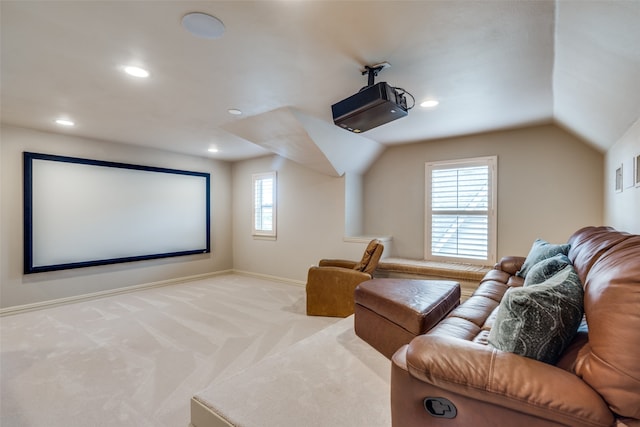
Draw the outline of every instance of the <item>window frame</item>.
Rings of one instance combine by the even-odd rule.
[[[497,205],[498,159],[496,155],[480,157],[429,162],[425,162],[425,223],[424,246],[424,260],[447,262],[456,262],[468,264],[491,266],[497,261]],[[488,166],[489,175],[488,180],[489,187],[488,192],[488,206],[486,211],[487,221],[487,259],[480,259],[463,257],[436,255],[432,255],[432,217],[434,213],[432,209],[432,170],[457,169],[477,166]],[[458,211],[456,208],[448,212]],[[465,211],[459,210],[460,214]]]
[[[276,238],[277,234],[277,175],[275,171],[258,173],[252,175],[252,235],[256,237]],[[256,186],[259,181],[265,180],[266,179],[272,179],[272,202],[271,206],[272,222],[272,229],[270,230],[261,229],[256,227],[257,212],[258,210],[257,201]],[[266,206],[263,203],[262,206]]]

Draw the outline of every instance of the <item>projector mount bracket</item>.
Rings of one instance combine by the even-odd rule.
[[[368,75],[368,83],[367,87],[373,86],[375,78],[381,70],[391,67],[391,64],[387,62],[382,62],[382,63],[371,65],[365,65],[363,70],[361,71],[362,75]]]

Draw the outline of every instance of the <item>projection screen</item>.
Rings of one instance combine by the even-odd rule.
[[[203,253],[210,253],[210,173],[204,173],[34,153],[24,152],[24,273],[33,273]]]

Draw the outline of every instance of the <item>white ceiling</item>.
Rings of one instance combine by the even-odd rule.
[[[359,72],[364,65],[388,61],[393,66],[382,71],[377,80],[407,89],[419,102],[432,96],[441,102],[436,109],[413,108],[409,116],[364,133],[371,144],[369,153],[387,145],[414,142],[555,121],[601,150],[607,150],[640,116],[640,0],[624,1],[318,1],[1,1],[1,111],[3,123],[228,160],[237,160],[295,148],[316,159],[325,155],[338,175],[346,169],[339,159],[352,155],[326,145],[355,146],[355,135],[333,126],[330,105],[357,92],[367,81]],[[179,25],[184,14],[196,11],[212,14],[224,22],[227,31],[219,40],[196,38]],[[120,68],[128,63],[143,66],[152,74],[142,81],[125,75]],[[53,121],[63,115],[77,122],[73,128],[59,128]],[[308,123],[327,124],[325,132],[310,129]],[[317,135],[330,135],[336,141],[317,141]],[[242,116],[229,115],[228,108],[242,109]],[[209,146],[217,146],[219,153],[207,153]],[[278,136],[265,140],[255,136],[264,134]]]

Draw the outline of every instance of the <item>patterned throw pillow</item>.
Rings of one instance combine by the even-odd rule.
[[[562,270],[568,265],[572,265],[567,255],[559,254],[549,258],[545,259],[532,266],[527,273],[524,282],[524,286],[528,286],[542,283],[549,279]]]
[[[493,347],[551,364],[555,364],[559,357],[574,337],[583,316],[583,289],[579,277],[571,264],[566,267],[542,283],[513,289],[506,293],[501,301],[495,321],[489,335],[488,341]]]
[[[541,239],[536,239],[533,244],[529,252],[521,269],[515,275],[520,277],[525,278],[529,269],[542,260],[552,257],[558,254],[568,255],[570,244],[562,244],[558,245],[549,243]]]

